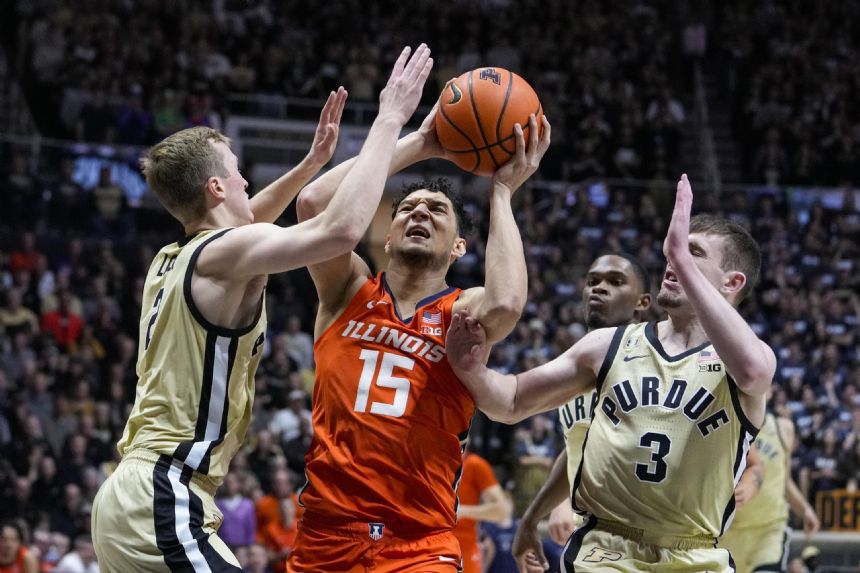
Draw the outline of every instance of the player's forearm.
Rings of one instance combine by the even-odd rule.
[[[672,268],[684,289],[707,336],[741,390],[753,394],[762,394],[767,391],[775,371],[775,358],[772,352],[767,351],[759,339],[736,309],[718,292],[697,267],[691,254],[685,253],[671,260]]]
[[[454,372],[473,397],[476,407],[494,421],[512,423],[512,409],[516,396],[516,377],[512,375],[506,375],[493,371],[482,364],[474,369],[466,371],[454,368]]]
[[[362,237],[378,207],[384,188],[396,143],[402,124],[387,117],[379,116],[371,127],[369,134],[352,168],[339,184],[328,206],[320,215],[324,220],[325,226],[335,232],[349,236],[354,247]]]
[[[302,189],[316,174],[322,166],[312,163],[309,157],[305,157],[298,165],[280,177],[254,196],[250,201],[251,209],[255,218],[255,222],[265,222],[272,223],[280,216]]]
[[[563,451],[556,459],[554,464],[546,481],[524,513],[521,521],[532,523],[536,523],[549,516],[553,509],[570,498],[570,488],[567,473],[567,452]]]
[[[483,300],[478,310],[478,319],[486,329],[490,340],[501,340],[513,329],[523,310],[527,296],[527,273],[521,237],[513,213],[511,203],[512,193],[507,186],[496,183],[490,195],[490,226],[485,256],[485,287]]]
[[[786,477],[785,489],[785,493],[788,504],[797,515],[802,517],[804,513],[807,509],[812,510],[811,506],[794,481],[790,474]]]
[[[329,205],[336,191],[358,160],[358,156],[346,161],[329,170],[306,187],[299,196],[299,220],[306,220],[320,213]],[[425,151],[422,139],[414,132],[399,139],[396,144],[394,153],[386,174],[390,176],[420,161],[433,157]]]
[[[509,518],[511,513],[511,507],[504,498],[499,500],[495,500],[477,505],[461,505],[458,509],[458,518],[466,518],[478,521],[485,521],[497,523],[505,520]]]

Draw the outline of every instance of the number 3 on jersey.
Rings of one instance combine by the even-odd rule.
[[[668,455],[671,448],[671,440],[667,435],[655,432],[647,432],[641,436],[640,440],[639,447],[649,449],[651,453],[649,464],[637,463],[635,467],[635,474],[642,481],[654,483],[659,483],[666,479],[668,472],[668,466],[664,459]]]
[[[415,360],[401,355],[386,352],[382,352],[382,362],[376,375],[380,352],[363,348],[359,357],[364,363],[358,386],[358,390],[354,408],[354,412],[366,412],[370,389],[375,380],[376,385],[383,388],[391,388],[395,390],[393,403],[377,402],[371,402],[370,413],[375,414],[396,417],[400,417],[405,413],[411,384],[408,379],[394,376],[392,374],[395,367],[407,370],[413,370]]]

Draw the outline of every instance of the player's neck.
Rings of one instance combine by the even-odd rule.
[[[389,288],[397,300],[398,305],[410,306],[427,297],[444,290],[447,286],[445,280],[446,270],[422,269],[418,270],[405,268],[401,265],[397,265],[392,261],[386,270],[385,277]]]
[[[662,321],[657,324],[658,339],[667,351],[677,350],[681,351],[698,346],[708,340],[707,335],[695,314],[689,313],[670,313],[667,320]]]
[[[205,230],[220,229],[238,226],[237,219],[224,209],[209,209],[202,218],[191,221],[184,224],[185,235],[189,236]]]

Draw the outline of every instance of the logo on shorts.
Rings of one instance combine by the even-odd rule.
[[[383,538],[383,532],[385,525],[382,523],[368,523],[369,529],[369,537],[374,541],[378,541]]]
[[[593,549],[584,557],[583,561],[590,563],[599,563],[605,561],[619,561],[622,557],[622,553],[606,550],[598,547]]]

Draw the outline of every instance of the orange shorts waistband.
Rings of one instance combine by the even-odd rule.
[[[380,521],[358,521],[354,517],[344,516],[329,516],[314,514],[306,509],[300,520],[300,527],[304,526],[314,529],[338,534],[347,537],[352,537],[362,539],[373,538],[378,535],[387,538],[393,538],[410,539],[427,537],[452,532],[452,528],[430,528],[417,524],[409,524]]]

